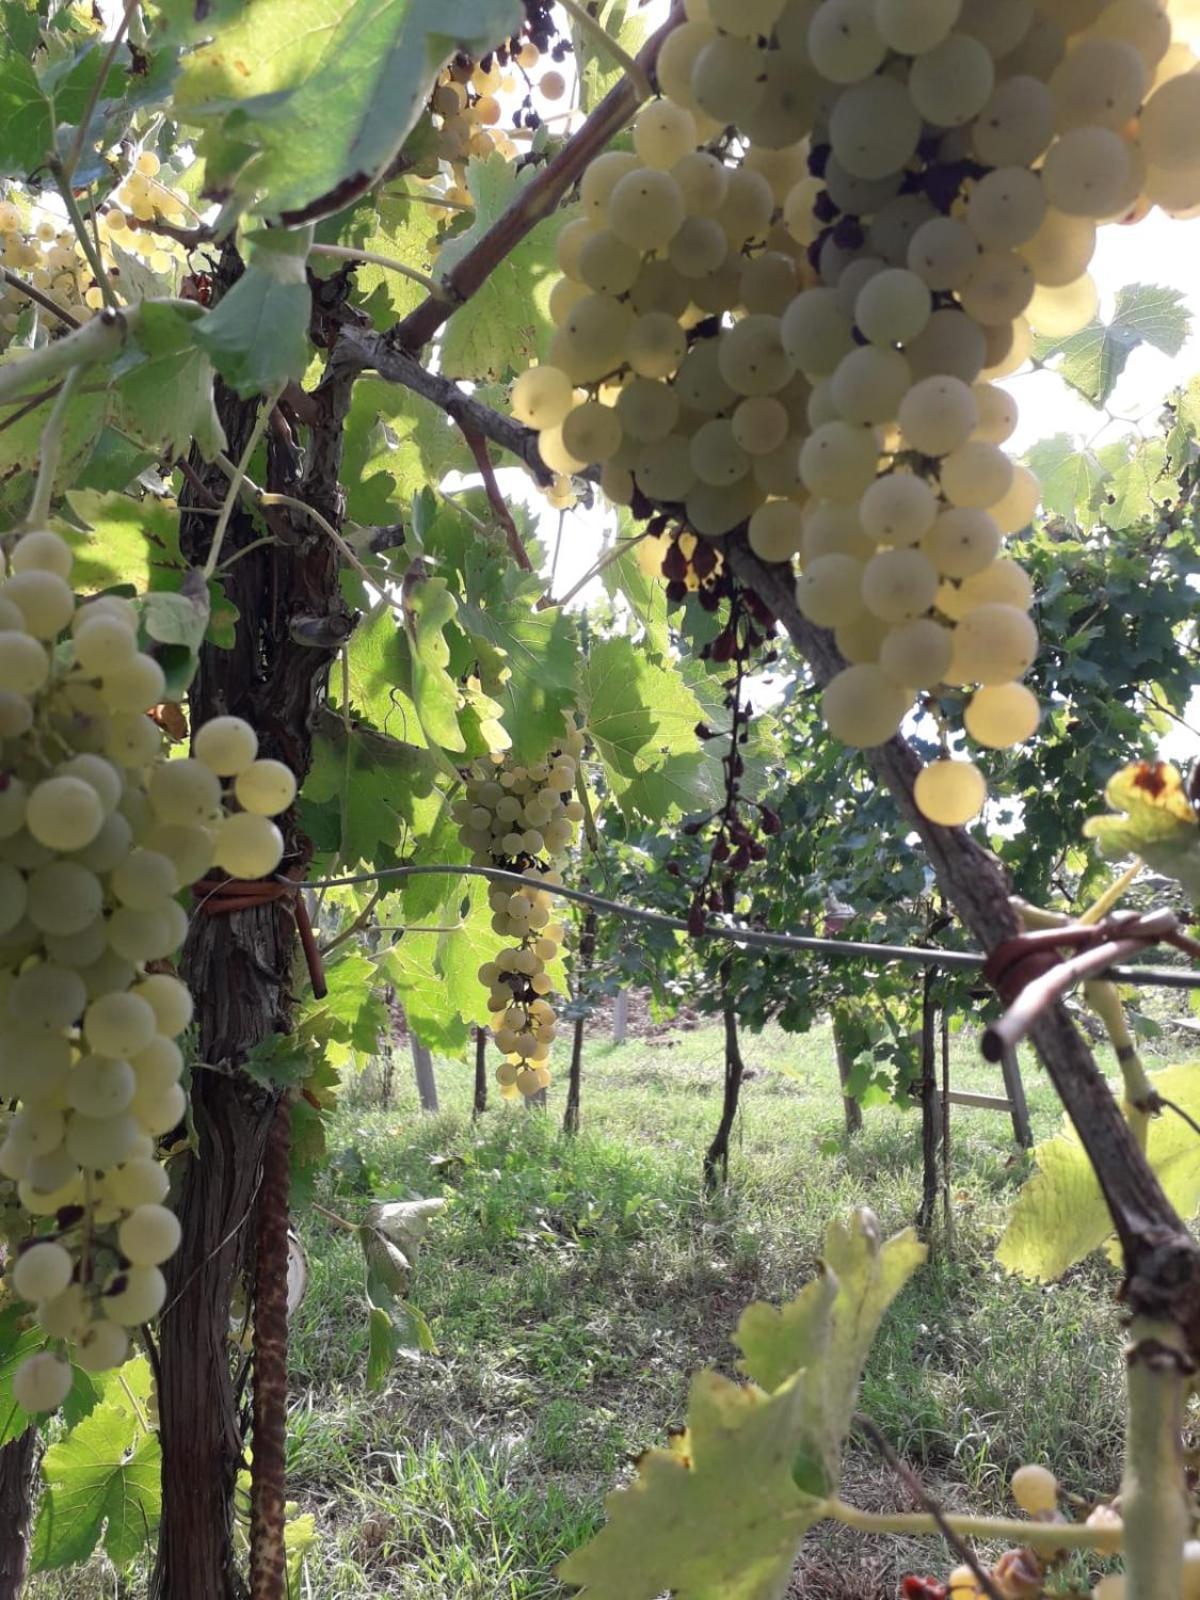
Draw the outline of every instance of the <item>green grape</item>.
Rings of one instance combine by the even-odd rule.
[[[268,876],[278,868],[283,854],[283,838],[277,826],[267,818],[247,813],[226,816],[217,828],[214,853],[214,862],[235,877],[256,878]]]
[[[258,738],[253,728],[241,718],[229,716],[211,718],[196,730],[193,737],[193,749],[196,759],[220,777],[235,777],[249,767],[257,756]]]
[[[294,775],[284,763],[274,760],[260,759],[253,762],[236,776],[234,787],[234,793],[243,810],[257,815],[274,816],[284,812],[295,800],[297,789]]]

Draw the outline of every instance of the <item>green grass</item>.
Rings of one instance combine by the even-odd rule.
[[[376,1198],[444,1194],[449,1204],[428,1232],[412,1291],[437,1337],[437,1355],[397,1366],[380,1394],[365,1392],[366,1320],[358,1242],[313,1212],[299,1220],[311,1267],[309,1290],[293,1327],[290,1494],[317,1518],[322,1543],[310,1563],[311,1593],[321,1600],[549,1600],[564,1593],[552,1578],[555,1562],[601,1523],[603,1495],[684,1410],[688,1376],[706,1362],[733,1371],[730,1334],[746,1301],[792,1295],[811,1275],[829,1217],[869,1202],[888,1232],[910,1223],[920,1195],[919,1114],[886,1107],[866,1111],[863,1133],[847,1144],[827,1030],[796,1040],[773,1030],[745,1042],[754,1077],[745,1087],[726,1193],[704,1200],[699,1158],[718,1117],[721,1045],[715,1028],[613,1046],[596,1041],[585,1055],[584,1134],[572,1142],[558,1135],[559,1088],[547,1116],[503,1106],[471,1124],[467,1067],[438,1063],[443,1115],[423,1118],[405,1083],[391,1108],[373,1104],[367,1084],[348,1095],[333,1132],[341,1177],[322,1182],[321,1202],[346,1217],[363,1214],[362,1170]],[[1117,1487],[1122,1408],[1115,1275],[1091,1262],[1051,1289],[1007,1280],[990,1256],[1025,1167],[1001,1113],[955,1108],[952,1161],[956,1249],[924,1268],[890,1313],[869,1363],[861,1402],[907,1459],[949,1504],[999,1510],[1010,1470],[1025,1459],[1049,1462],[1069,1488],[1085,1493]],[[796,1593],[839,1600],[884,1600],[902,1570],[945,1566],[945,1554],[821,1532],[806,1547]],[[848,1464],[848,1490],[876,1509],[907,1504],[904,1491],[873,1458],[855,1450]],[[952,1062],[955,1086],[1000,1093],[998,1076],[958,1037]],[[1038,1068],[1023,1063],[1035,1132],[1043,1138],[1059,1123],[1053,1094]],[[89,1593],[75,1586],[34,1588],[37,1595]]]

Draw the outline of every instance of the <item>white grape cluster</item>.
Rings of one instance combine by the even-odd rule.
[[[639,111],[630,149],[602,153],[581,178],[579,215],[561,229],[551,311],[556,327],[546,362],[520,375],[511,391],[514,415],[536,429],[545,466],[563,475],[594,467],[614,502],[671,507],[694,534],[716,540],[744,527],[752,549],[767,561],[799,560],[798,605],[812,623],[832,629],[847,666],[826,686],[822,709],[831,732],[853,747],[874,747],[895,734],[917,695],[964,696],[966,734],[985,748],[1007,748],[1029,737],[1039,720],[1036,699],[1021,681],[1036,656],[1031,585],[1002,542],[1029,522],[1040,500],[1037,481],[1002,449],[1017,424],[1016,405],[996,383],[1026,360],[1033,332],[1062,337],[1086,325],[1098,301],[1088,270],[1098,222],[1135,219],[1156,203],[1176,213],[1200,205],[1200,71],[1161,0],[686,0],[686,20],[665,39],[656,67],[663,97]],[[944,757],[920,774],[916,802],[934,822],[963,824],[980,813],[987,785],[972,761]]]
[[[62,220],[30,205],[28,199],[16,193],[0,201],[0,264],[50,297],[56,304],[82,321],[103,305],[103,296],[73,229]],[[148,221],[157,215],[173,225],[186,225],[189,220],[184,197],[160,178],[160,159],[152,152],[143,150],[105,208],[96,212],[95,231],[100,260],[110,281],[124,300],[137,298],[137,285],[127,281],[126,269],[113,248],[139,257],[156,273],[168,277],[183,269],[184,251],[171,240],[130,228],[130,217]],[[54,334],[62,331],[63,324],[53,313],[34,303],[13,284],[0,280],[0,346],[21,330],[26,318],[37,316]]]
[[[276,871],[284,841],[272,817],[290,806],[297,786],[286,765],[258,758],[255,731],[238,718],[218,717],[196,731],[193,757],[168,759],[162,731],[147,711],[165,700],[164,671],[138,644],[138,610],[115,595],[79,601],[71,589],[72,551],[56,533],[37,529],[15,541],[0,588],[0,1181],[10,1265],[1,1284],[30,1305],[51,1346],[26,1360],[13,1377],[15,1398],[30,1413],[54,1409],[72,1381],[62,1345],[89,1371],[110,1368],[126,1359],[130,1330],[158,1313],[166,1291],[161,1266],[179,1243],[179,1224],[165,1205],[168,1178],[156,1155],[156,1141],[179,1125],[185,1110],[179,1037],[192,1021],[192,997],[180,979],[161,969],[183,943],[189,918],[176,896],[215,867],[249,879]]]
[[[539,762],[527,767],[509,763],[501,756],[477,763],[466,776],[466,793],[453,810],[473,864],[521,873],[530,882],[518,890],[498,883],[489,888],[493,932],[514,941],[479,968],[478,979],[488,989],[494,1041],[505,1058],[496,1071],[502,1097],[531,1096],[550,1085],[549,1057],[556,1032],[548,966],[556,957],[566,935],[562,924],[552,920],[553,898],[540,884],[559,885],[563,880],[558,865],[572,846],[585,810],[575,795],[578,767],[584,748],[584,734],[572,726],[560,745]]]

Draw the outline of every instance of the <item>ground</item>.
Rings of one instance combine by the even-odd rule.
[[[705,1362],[732,1370],[731,1332],[746,1301],[789,1296],[808,1278],[829,1216],[869,1201],[889,1232],[911,1222],[920,1194],[919,1113],[869,1109],[861,1135],[847,1144],[828,1029],[792,1039],[773,1029],[745,1043],[754,1078],[745,1085],[727,1192],[714,1203],[702,1198],[699,1158],[718,1117],[721,1050],[718,1030],[709,1025],[641,1036],[618,1048],[597,1032],[585,1052],[582,1137],[560,1137],[562,1088],[553,1088],[548,1115],[500,1105],[472,1125],[468,1067],[438,1062],[442,1115],[422,1117],[402,1069],[393,1105],[383,1107],[369,1078],[348,1095],[334,1130],[339,1159],[318,1198],[341,1217],[361,1217],[367,1196],[446,1195],[449,1204],[428,1235],[412,1291],[437,1337],[437,1354],[397,1367],[380,1394],[367,1393],[362,1261],[357,1240],[317,1213],[300,1218],[311,1281],[294,1326],[289,1491],[322,1533],[302,1594],[325,1600],[544,1600],[565,1594],[552,1577],[556,1560],[599,1525],[603,1495],[682,1412],[688,1375]],[[871,1359],[860,1404],[948,1506],[1002,1510],[1008,1473],[1023,1460],[1048,1462],[1070,1490],[1089,1497],[1116,1488],[1122,1420],[1116,1276],[1098,1259],[1050,1289],[1008,1280],[990,1256],[1024,1167],[1003,1114],[961,1108],[953,1122],[954,1255],[943,1246],[893,1308]],[[810,1600],[890,1600],[904,1570],[946,1571],[946,1550],[815,1532],[805,1546],[792,1593]],[[905,1488],[869,1453],[852,1453],[845,1495],[875,1509],[910,1509]],[[956,1086],[1000,1094],[997,1070],[985,1066],[965,1033],[953,1042]],[[1036,1136],[1055,1132],[1059,1113],[1043,1073],[1023,1062]],[[141,1595],[96,1572],[96,1585],[41,1580],[34,1596]]]

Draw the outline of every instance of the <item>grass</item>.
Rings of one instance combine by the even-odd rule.
[[[337,1158],[320,1200],[343,1216],[361,1217],[366,1198],[444,1194],[448,1205],[427,1234],[412,1292],[435,1332],[437,1355],[398,1364],[380,1394],[365,1392],[367,1332],[358,1242],[314,1212],[300,1218],[311,1282],[293,1327],[290,1493],[321,1530],[306,1592],[320,1600],[551,1600],[565,1593],[552,1577],[556,1561],[601,1524],[603,1495],[683,1411],[689,1374],[708,1362],[732,1371],[731,1332],[746,1301],[789,1297],[812,1275],[826,1221],[868,1201],[889,1233],[911,1222],[920,1194],[918,1113],[869,1109],[861,1135],[846,1142],[829,1035],[823,1028],[797,1040],[772,1029],[745,1044],[754,1078],[745,1085],[727,1192],[709,1203],[700,1190],[700,1156],[718,1117],[721,1043],[715,1028],[614,1045],[593,1041],[585,1057],[584,1134],[570,1142],[557,1133],[558,1105],[547,1116],[504,1107],[470,1123],[468,1068],[438,1062],[442,1115],[422,1117],[405,1083],[391,1108],[374,1105],[366,1084],[347,1097],[333,1130]],[[990,1255],[1026,1166],[1000,1113],[956,1108],[952,1150],[956,1254],[939,1253],[892,1308],[871,1358],[860,1403],[948,1505],[1001,1510],[1009,1472],[1024,1460],[1047,1461],[1068,1487],[1085,1494],[1117,1487],[1122,1407],[1115,1275],[1092,1262],[1049,1289],[1006,1279]],[[820,1531],[809,1537],[794,1593],[831,1600],[885,1600],[903,1570],[944,1568],[945,1552]],[[846,1492],[875,1510],[906,1505],[905,1492],[870,1455],[851,1452]],[[999,1093],[998,1076],[961,1036],[952,1047],[955,1086]],[[1059,1111],[1042,1073],[1023,1062],[1036,1136],[1055,1132]],[[36,1596],[136,1593],[72,1580],[33,1588]]]

